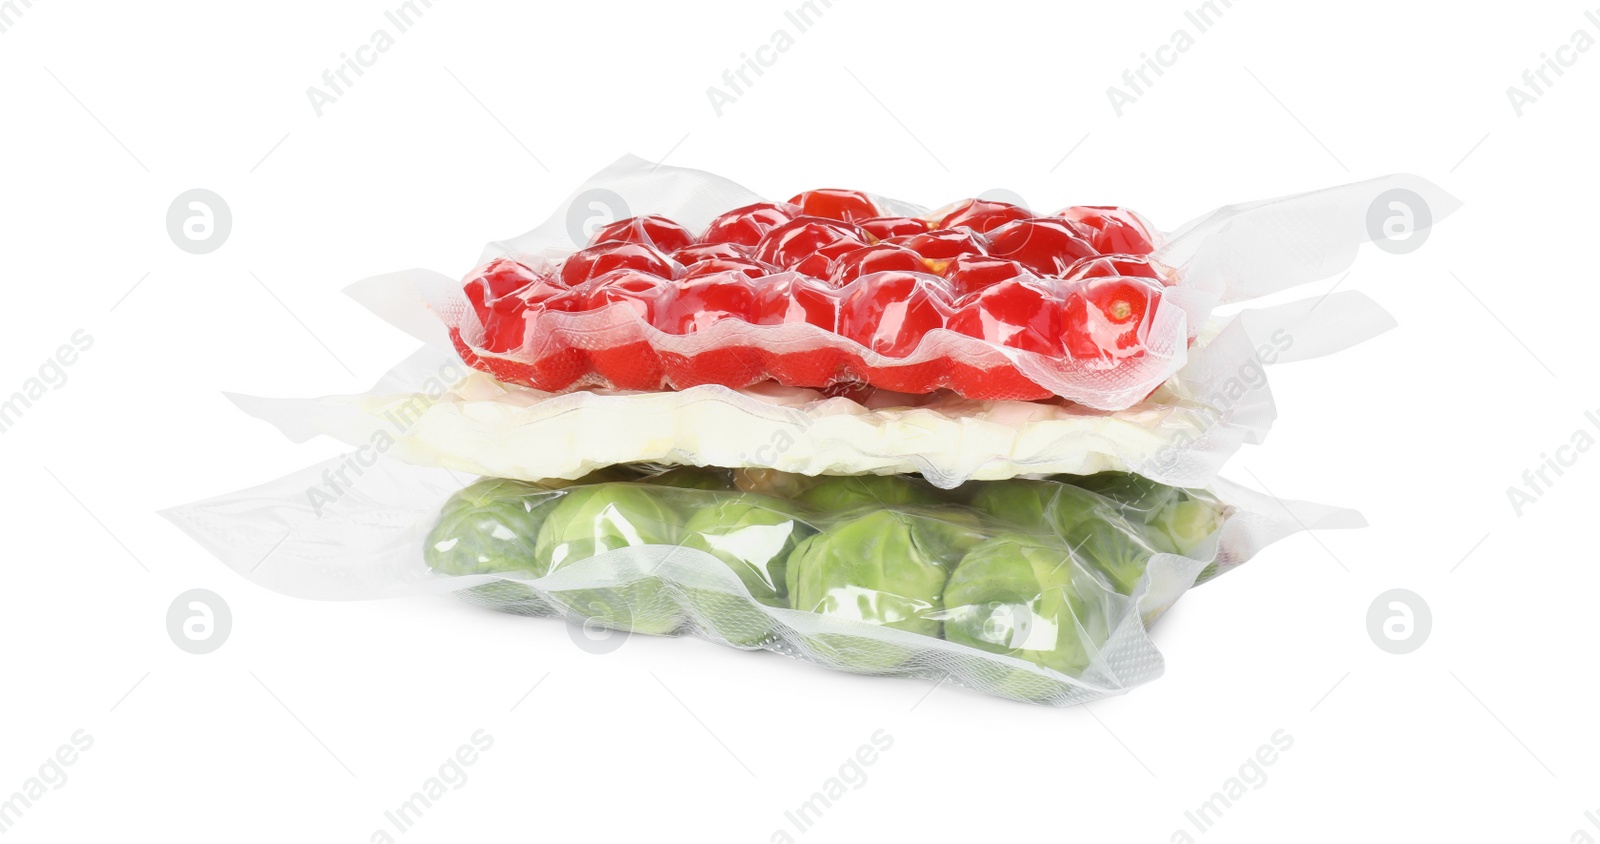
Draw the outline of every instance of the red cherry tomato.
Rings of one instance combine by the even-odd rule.
[[[1094,256],[1097,252],[1084,234],[1093,234],[1083,226],[1064,219],[1043,218],[1014,221],[989,232],[988,255],[1016,261],[1041,276],[1057,277],[1079,259]]]
[[[836,261],[821,253],[813,253],[795,264],[790,271],[815,279],[825,281],[831,278],[835,271]]]
[[[731,271],[739,273],[749,279],[759,279],[777,272],[774,268],[748,258],[711,258],[687,266],[679,281],[685,281],[718,274]]]
[[[491,305],[484,323],[484,337],[482,348],[489,352],[502,353],[514,351],[521,348],[525,342],[527,321],[533,315],[527,307],[513,298],[500,299]]]
[[[809,324],[833,333],[837,330],[839,302],[832,288],[824,282],[793,274],[775,277],[759,287],[756,293],[756,323],[762,325]]]
[[[741,207],[722,214],[713,220],[701,237],[701,244],[730,243],[750,247],[755,246],[768,232],[801,215],[801,210],[793,205],[761,202]]]
[[[597,277],[619,269],[632,269],[664,278],[672,278],[678,268],[665,255],[650,246],[632,243],[605,243],[578,251],[567,258],[562,264],[559,275],[562,282],[571,287],[575,287]]]
[[[488,318],[488,308],[495,301],[511,294],[540,278],[532,269],[521,263],[510,259],[496,259],[468,278],[462,288],[482,322]]]
[[[521,352],[534,357],[569,357],[574,353],[564,349],[564,341],[549,337],[537,338],[530,345],[527,324],[537,320],[542,313],[553,311],[571,312],[583,309],[583,294],[565,286],[553,276],[539,279],[508,296],[500,298],[491,304],[489,316],[485,323],[485,337],[482,348],[490,352],[500,353]]]
[[[842,189],[819,189],[799,193],[788,202],[799,207],[802,214],[847,222],[869,219],[879,216],[880,212],[871,200],[862,192]]]
[[[716,258],[739,259],[748,259],[753,252],[752,248],[729,243],[701,243],[679,249],[671,254],[671,259],[686,267],[704,260]]]
[[[944,327],[951,311],[949,287],[943,280],[917,273],[888,272],[873,276],[868,283],[856,285],[841,303],[839,321],[840,334],[886,356],[902,358],[913,353],[929,331]]]
[[[1120,207],[1106,206],[1073,206],[1060,212],[1057,216],[1085,224],[1095,232],[1091,240],[1096,249],[1103,253],[1119,253],[1135,255],[1148,255],[1154,250],[1153,239],[1144,225],[1132,212]]]
[[[635,269],[620,269],[596,277],[585,284],[581,291],[584,309],[590,311],[616,305],[629,310],[646,323],[654,324],[657,314],[669,304],[674,290],[674,284],[664,279]],[[587,351],[587,357],[593,369],[616,389],[631,390],[657,390],[663,386],[664,372],[659,355],[642,336]]]
[[[978,233],[985,233],[1006,223],[1034,217],[1029,210],[1009,203],[976,199],[970,199],[962,202],[940,220],[938,228],[943,229],[966,228]]]
[[[582,309],[588,311],[596,310],[618,303],[625,304],[647,322],[654,323],[657,312],[670,300],[674,289],[672,283],[658,276],[637,270],[624,268],[604,274],[587,282],[580,291],[582,298]]]
[[[591,239],[590,246],[611,242],[637,243],[651,246],[664,253],[669,253],[691,245],[695,242],[692,234],[682,226],[664,217],[658,216],[641,216],[620,220],[599,228]]]
[[[950,283],[957,297],[965,297],[1005,280],[1030,275],[1027,269],[1017,262],[1001,258],[978,255],[962,255],[952,260],[942,275]]]
[[[1139,277],[1152,279],[1164,284],[1168,283],[1167,278],[1161,273],[1157,264],[1146,256],[1138,255],[1108,254],[1095,257],[1082,259],[1072,265],[1062,276],[1063,280],[1075,281],[1089,278],[1108,277]]]
[[[715,322],[731,319],[754,323],[756,309],[755,292],[744,272],[732,270],[679,281],[675,296],[660,308],[654,325],[668,334],[687,334],[703,330]]]
[[[947,324],[951,330],[992,343],[1046,355],[1060,356],[1062,349],[1060,318],[1061,303],[1044,285],[1031,280],[1012,278],[991,285],[963,301]]]
[[[850,251],[867,245],[865,232],[852,224],[807,216],[796,218],[770,231],[761,240],[756,249],[756,259],[784,270],[790,269],[816,253],[831,261]]]
[[[902,246],[886,243],[879,243],[874,245],[860,248],[844,254],[835,264],[829,280],[835,287],[841,287],[862,276],[884,271],[927,272],[923,257],[917,253]]]
[[[968,230],[940,229],[921,234],[891,238],[884,242],[903,246],[923,256],[927,272],[940,275],[955,258],[965,255],[985,255],[985,248],[979,237]]]
[[[881,240],[893,237],[923,233],[929,231],[930,225],[922,219],[910,217],[886,216],[854,221],[874,239]]]
[[[1091,278],[1068,290],[1063,299],[1061,326],[1066,353],[1075,358],[1118,360],[1143,355],[1145,335],[1160,303],[1161,287],[1147,278]]]
[[[838,322],[839,294],[825,282],[793,274],[783,274],[768,280],[757,292],[757,323],[765,326],[808,325],[834,335]],[[852,356],[844,350],[817,345],[813,342],[787,347],[762,350],[767,372],[782,383],[796,386],[825,387],[835,382],[841,374],[849,371]]]

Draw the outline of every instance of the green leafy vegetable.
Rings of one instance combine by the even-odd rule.
[[[443,507],[439,519],[424,542],[424,558],[429,567],[443,574],[458,575],[516,572],[537,573],[540,569],[534,546],[543,524],[560,495],[536,484],[506,479],[483,479],[453,494]]]
[[[988,482],[973,496],[972,507],[1023,532],[1047,536],[1062,536],[1076,524],[1099,517],[1114,509],[1107,500],[1073,485],[1047,480],[1014,480]]]
[[[803,541],[789,558],[787,572],[790,603],[796,609],[932,636],[939,636],[942,592],[949,573],[964,552],[983,538],[965,525],[929,516],[891,510],[878,510],[852,519]],[[885,670],[902,664],[908,656],[904,649],[871,640],[853,642],[854,637],[818,636],[812,645],[853,670]]]
[[[798,495],[798,500],[814,506],[827,513],[838,513],[865,507],[891,507],[905,505],[931,505],[939,503],[940,499],[926,483],[898,475],[864,475],[860,476],[832,476],[820,478]]]
[[[792,505],[780,500],[748,493],[716,498],[699,509],[686,523],[683,546],[711,554],[736,574],[752,598],[766,606],[787,607],[786,563],[798,543],[817,531],[797,516]],[[685,589],[703,623],[724,639],[738,646],[752,646],[770,637],[777,627],[770,617],[748,603],[744,596],[703,589]]]
[[[1144,543],[1133,527],[1119,519],[1097,519],[1081,522],[1071,528],[1066,537],[1066,543],[1073,553],[1090,568],[1105,575],[1118,593],[1131,594],[1144,573],[1153,551]]]
[[[678,544],[680,517],[663,502],[661,492],[646,485],[627,483],[608,483],[567,489],[542,526],[535,549],[535,557],[548,568],[536,573],[540,576],[622,547]],[[682,621],[676,605],[658,577],[642,577],[623,587],[570,590],[559,595],[561,600],[578,612],[602,624],[645,633],[669,633]]]
[[[1092,654],[1108,636],[1106,615],[1098,600],[1101,589],[1073,563],[1069,552],[1062,545],[1023,536],[1004,536],[985,541],[969,551],[952,574],[943,595],[946,639],[988,651],[1018,657],[1067,674],[1077,674],[1089,665]]]

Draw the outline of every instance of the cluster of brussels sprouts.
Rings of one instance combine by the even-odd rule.
[[[534,483],[483,478],[450,498],[425,543],[426,564],[443,575],[502,574],[538,579],[608,551],[631,546],[695,548],[729,567],[749,596],[667,582],[652,574],[615,578],[623,587],[570,589],[553,595],[564,607],[603,625],[652,634],[672,633],[688,622],[732,645],[757,648],[773,640],[780,622],[755,604],[810,612],[920,634],[1026,660],[1066,674],[1082,672],[1106,637],[1118,606],[1126,606],[1154,552],[1190,554],[1220,527],[1225,507],[1205,492],[1172,488],[1126,473],[970,483],[945,491],[912,476],[802,476],[763,470],[613,467],[575,482]],[[846,668],[891,673],[909,654],[878,639],[829,634],[811,637],[807,643]],[[479,587],[503,603],[544,600],[512,580]]]

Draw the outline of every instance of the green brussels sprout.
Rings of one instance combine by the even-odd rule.
[[[1059,480],[1072,484],[1123,505],[1124,511],[1134,510],[1144,513],[1153,513],[1165,506],[1180,491],[1176,488],[1165,485],[1134,473],[1112,471],[1086,476],[1057,476]]]
[[[683,545],[712,555],[733,570],[755,601],[772,607],[787,607],[786,562],[798,543],[817,531],[800,519],[786,501],[746,494],[719,498],[698,510],[685,525]],[[761,643],[776,633],[777,623],[741,595],[701,589],[685,589],[703,624],[729,643],[746,648]]]
[[[790,604],[793,608],[938,637],[940,630],[941,593],[949,572],[966,551],[982,540],[981,534],[956,521],[890,510],[878,510],[857,517],[802,541],[789,557],[786,574]],[[810,637],[814,650],[849,670],[883,672],[904,664],[910,655],[905,648],[857,636],[826,634]]]
[[[1062,536],[1076,524],[1096,517],[1111,508],[1107,501],[1092,493],[1072,485],[1050,480],[1012,479],[1014,480],[988,482],[973,495],[972,506],[993,518],[1029,533]]]
[[[1075,566],[1068,551],[1059,544],[1024,536],[1002,536],[983,542],[968,552],[953,572],[943,594],[945,639],[995,653],[1017,657],[1066,674],[1077,674],[1089,665],[1092,653],[1109,635],[1107,618],[1098,600],[1102,588]]]
[[[657,486],[717,491],[727,491],[733,488],[730,470],[708,467],[680,466],[643,478],[642,482]]]
[[[629,483],[603,483],[594,485],[569,488],[563,492],[559,502],[550,513],[539,533],[535,553],[547,571],[618,548],[638,545],[675,544],[678,531],[676,514],[664,504],[660,495],[648,486]]]
[[[1119,518],[1106,518],[1080,522],[1068,531],[1065,540],[1074,555],[1089,569],[1104,574],[1118,593],[1130,595],[1144,573],[1150,558],[1154,552],[1142,539],[1139,531]]]
[[[453,494],[441,508],[440,517],[423,543],[424,563],[441,574],[458,575],[525,572],[532,575],[540,568],[534,554],[534,544],[543,522],[559,497],[543,485],[513,480],[484,478]],[[497,610],[529,615],[547,615],[553,610],[525,585],[509,580],[479,584],[464,591],[463,598]]]
[[[1190,556],[1205,539],[1217,531],[1222,525],[1226,510],[1220,502],[1206,493],[1181,489],[1180,494],[1155,514],[1148,524],[1147,536],[1156,550]]]
[[[1046,481],[1015,479],[1013,480],[980,482],[977,490],[972,497],[972,506],[991,517],[1015,525],[1028,526],[1046,524],[1045,510],[1054,497],[1056,485]]]
[[[940,503],[940,499],[928,484],[899,475],[863,475],[859,476],[830,476],[821,478],[797,496],[797,500],[813,506],[825,512],[836,513],[863,507],[889,507],[905,505],[931,505]]]
[[[541,568],[534,546],[542,526],[560,495],[540,485],[514,480],[487,478],[478,481],[452,495],[442,507],[439,519],[424,541],[424,558],[429,567],[443,574],[460,575],[513,572],[539,573]]]
[[[1074,480],[1079,486],[1118,503],[1124,516],[1152,549],[1162,552],[1188,555],[1220,526],[1224,512],[1224,506],[1205,491],[1170,487],[1135,474],[1123,472],[1106,472]]]
[[[696,512],[685,525],[683,545],[704,551],[716,557],[733,570],[756,600],[770,606],[787,606],[786,564],[789,555],[800,541],[817,532],[814,528],[802,521],[786,502],[754,494],[719,498]]]
[[[544,521],[534,550],[536,558],[546,567],[537,574],[545,574],[617,548],[648,545],[676,545],[678,541],[678,516],[662,501],[659,492],[646,485],[627,483],[609,483],[568,489]],[[643,633],[663,634],[674,631],[682,620],[675,602],[657,577],[644,577],[626,586],[608,589],[581,589],[562,592],[559,599],[574,610],[602,624]]]

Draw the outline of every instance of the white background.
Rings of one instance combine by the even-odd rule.
[[[806,840],[1185,840],[1246,841],[1577,840],[1600,835],[1594,703],[1596,456],[1585,455],[1519,517],[1505,493],[1600,410],[1592,363],[1597,305],[1591,253],[1600,49],[1562,54],[1576,62],[1518,117],[1505,90],[1582,29],[1600,38],[1582,3],[1528,3],[1487,15],[1452,4],[1238,2],[1119,117],[1105,91],[1188,23],[1185,3],[836,3],[718,117],[706,90],[784,26],[788,2],[543,4],[440,0],[319,117],[305,91],[386,22],[386,2],[237,4],[14,1],[1,40],[0,223],[5,301],[0,396],[19,388],[79,328],[95,343],[0,440],[6,511],[0,614],[0,797],[19,787],[79,728],[94,742],[4,840],[362,841],[480,727],[495,743],[403,840],[767,840],[780,828]],[[1435,180],[1466,203],[1417,253],[1396,257],[1368,247],[1340,288],[1365,291],[1391,309],[1401,328],[1344,354],[1272,371],[1281,418],[1266,445],[1242,451],[1226,474],[1281,495],[1360,507],[1370,529],[1296,536],[1185,599],[1155,630],[1168,673],[1126,696],[1066,711],[1024,706],[924,682],[856,677],[695,641],[636,638],[606,657],[576,648],[563,624],[494,614],[443,599],[321,605],[272,594],[231,574],[154,511],[273,478],[339,452],[328,440],[295,446],[227,404],[220,391],[285,396],[359,392],[415,345],[338,293],[358,278],[417,265],[459,275],[487,241],[532,228],[581,180],[625,152],[720,173],[775,199],[815,185],[856,187],[929,205],[1006,187],[1046,210],[1073,203],[1126,203],[1168,228],[1216,206],[1408,170]],[[163,627],[169,602],[196,586],[218,591],[234,610],[232,638],[207,657],[180,652]],[[1365,631],[1367,605],[1394,586],[1416,590],[1433,609],[1432,637],[1408,657],[1379,651]],[[234,213],[230,240],[209,256],[180,252],[164,230],[168,203],[195,186],[219,192]],[[784,819],[880,729],[894,744],[804,836]],[[1185,819],[1281,729],[1293,746],[1203,835]]]

